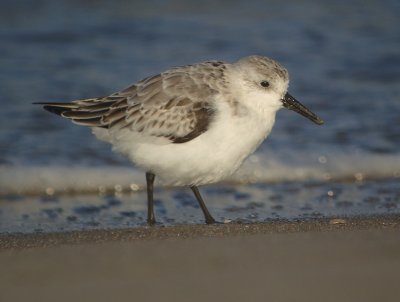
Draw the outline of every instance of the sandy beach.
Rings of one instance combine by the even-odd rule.
[[[400,215],[392,215],[347,219],[318,219],[251,224],[197,225],[93,231],[53,233],[0,235],[0,264],[2,271],[0,278],[0,301],[160,301],[202,301],[207,300],[242,301],[254,300],[285,301],[395,301],[400,294],[397,283],[400,273]]]

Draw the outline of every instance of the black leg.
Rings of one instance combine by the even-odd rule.
[[[216,223],[215,219],[212,217],[207,208],[203,200],[197,187],[195,186],[190,186],[202,210],[207,224],[211,224]]]
[[[153,191],[153,187],[155,176],[156,175],[150,172],[146,172],[147,189],[148,201],[148,208],[147,223],[150,225],[154,225],[156,221],[155,222],[154,208]]]

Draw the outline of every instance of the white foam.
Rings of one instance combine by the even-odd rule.
[[[356,180],[386,178],[400,177],[400,155],[389,155],[361,154],[331,153],[328,152],[324,154],[303,154],[302,160],[297,156],[293,158],[281,159],[271,159],[271,157],[254,155],[247,161],[234,177],[234,180],[248,182],[266,182],[289,181],[320,180],[345,180],[352,179]]]
[[[107,166],[99,167],[76,167],[54,166],[20,167],[22,166],[4,166],[0,168],[1,181],[0,179],[0,194],[46,194],[51,195],[55,193],[63,193],[68,192],[72,193],[101,192],[107,190],[120,190],[120,188],[132,187],[137,188],[139,184],[143,184],[143,173],[131,168],[111,167]]]
[[[243,166],[230,180],[237,182],[268,182],[291,181],[320,180],[335,180],[352,179],[356,180],[400,177],[400,155],[349,154],[335,154],[302,154],[301,156],[297,153],[292,158],[288,154],[278,156],[266,153],[252,155]],[[145,187],[145,177],[143,172],[135,168],[129,167],[124,168],[107,166],[98,167],[32,166],[1,166],[0,171],[0,194],[46,194],[51,195],[57,193],[91,193],[109,191],[118,191],[122,189],[131,189],[135,190]]]

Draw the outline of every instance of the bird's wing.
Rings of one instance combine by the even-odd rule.
[[[175,143],[184,143],[198,136],[207,130],[215,112],[215,97],[220,89],[225,87],[224,76],[225,65],[221,62],[207,62],[194,65],[175,68],[155,76],[147,78],[125,89],[107,97],[81,100],[77,100],[71,103],[45,103],[45,109],[70,119],[77,124],[93,127],[100,127],[107,128],[111,131],[117,131],[123,129],[127,129],[134,132],[139,132],[144,136],[166,137]]]

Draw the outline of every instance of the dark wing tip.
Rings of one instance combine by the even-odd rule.
[[[48,105],[46,105],[42,107],[44,108],[44,109],[50,112],[55,114],[60,115],[67,110],[64,109],[66,108],[52,106]]]
[[[104,110],[97,110],[93,112],[83,110],[79,111],[80,108],[90,108],[95,106],[80,107],[75,103],[47,103],[35,102],[32,104],[38,105],[42,105],[45,110],[58,115],[69,119],[76,124],[91,127],[96,127],[107,128],[110,126],[102,124],[102,115],[104,112]]]
[[[50,112],[55,114],[60,115],[65,112],[77,107],[76,104],[70,103],[47,103],[35,102],[31,104],[38,105],[42,105],[44,109]]]

